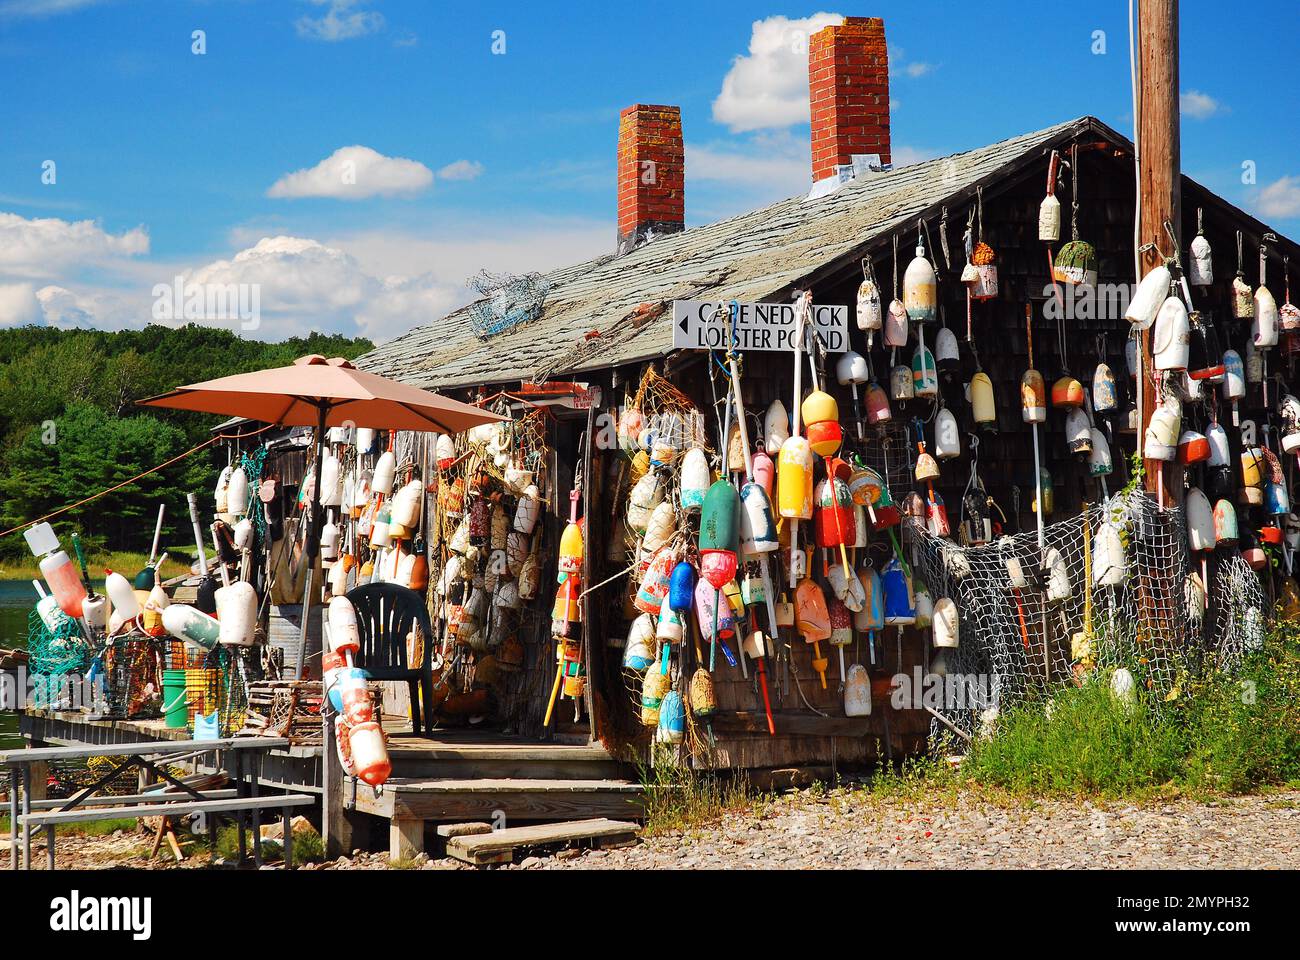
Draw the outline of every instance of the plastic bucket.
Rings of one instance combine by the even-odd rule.
[[[186,670],[164,669],[163,674],[163,707],[166,728],[186,728],[189,722],[188,700],[186,694]]]

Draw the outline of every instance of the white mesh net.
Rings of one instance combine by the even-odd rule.
[[[911,518],[904,521],[905,542],[918,584],[924,584],[933,597],[952,597],[960,613],[960,645],[932,666],[953,676],[988,678],[983,684],[971,684],[968,700],[959,710],[947,705],[941,712],[954,727],[973,734],[981,711],[997,705],[1001,710],[1055,684],[1081,681],[1091,670],[1126,667],[1154,705],[1178,698],[1188,676],[1206,668],[1230,669],[1247,649],[1262,642],[1264,599],[1259,579],[1237,552],[1188,557],[1183,510],[1161,506],[1144,492],[1128,492],[1086,507],[1082,515],[1045,526],[1041,550],[1036,531],[1006,536],[984,545],[964,547],[933,535]],[[937,718],[931,726],[936,745],[951,735]]]

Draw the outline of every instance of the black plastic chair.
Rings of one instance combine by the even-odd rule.
[[[430,731],[433,727],[432,654],[435,638],[424,599],[415,591],[395,583],[373,583],[355,588],[346,595],[356,610],[360,639],[360,649],[354,660],[356,666],[366,670],[371,678],[377,680],[406,680],[409,684],[413,730],[418,735],[422,732],[421,717],[423,712],[423,728]],[[409,664],[406,638],[413,625],[418,625],[424,637],[422,663]]]

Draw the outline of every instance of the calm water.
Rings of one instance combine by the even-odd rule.
[[[28,614],[35,602],[36,594],[29,580],[0,580],[0,647],[9,648],[23,647],[26,643]],[[17,733],[17,717],[12,713],[0,712],[0,750],[22,745],[22,739]]]

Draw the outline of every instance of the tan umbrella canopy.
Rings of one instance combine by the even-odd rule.
[[[144,405],[211,413],[290,426],[322,426],[321,413],[325,412],[324,426],[352,425],[380,429],[457,433],[477,425],[503,419],[494,413],[357,369],[348,360],[311,355],[300,358],[289,366],[273,368],[182,386],[160,396],[140,401]]]
[[[297,673],[301,676],[311,591],[312,569],[319,544],[316,532],[326,427],[351,425],[376,429],[458,433],[478,425],[506,419],[500,415],[357,369],[346,359],[307,355],[288,366],[235,375],[184,386],[162,395],[139,401],[141,405],[209,413],[289,426],[317,427],[314,494],[307,535],[307,563]]]

